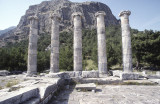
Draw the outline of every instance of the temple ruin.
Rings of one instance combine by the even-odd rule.
[[[122,38],[122,43],[123,63],[123,73],[121,74],[121,78],[124,79],[137,79],[137,75],[133,73],[132,66],[132,56],[131,41],[130,30],[129,19],[129,15],[132,13],[129,11],[122,11],[119,16],[121,18]],[[105,15],[106,15],[104,11],[100,11],[96,13],[95,14],[97,25],[97,40],[98,47],[97,45],[98,51],[98,72],[94,71],[95,77],[97,77],[97,73],[98,73],[98,77],[107,77],[108,75],[107,64],[106,45],[105,27],[105,23],[104,21]],[[76,74],[77,72],[78,76],[84,76],[81,74],[86,73],[91,73],[83,71],[82,64],[82,17],[83,19],[82,13],[78,12],[76,12],[72,14],[73,26],[75,27],[73,28],[74,34],[73,45],[74,65],[73,73]],[[51,46],[50,65],[50,73],[58,73],[59,71],[59,27],[60,17],[57,15],[59,14],[51,13],[50,17],[52,22],[51,29]],[[27,74],[29,75],[33,75],[37,73],[37,46],[38,26],[38,17],[34,16],[33,16],[29,18],[31,22],[30,32],[29,39],[28,58],[28,67]]]
[[[60,18],[59,14],[53,13],[51,12],[50,16],[51,22],[51,45],[50,64],[50,68],[49,73],[41,73],[37,76],[37,52],[38,30],[38,17],[35,15],[28,18],[30,21],[30,31],[29,35],[28,56],[27,78],[25,74],[17,76],[23,82],[8,88],[1,90],[0,104],[65,104],[90,104],[94,103],[96,104],[125,103],[130,103],[128,104],[137,103],[151,103],[153,102],[157,104],[160,102],[159,97],[159,91],[160,87],[156,84],[160,84],[160,72],[158,72],[157,76],[152,76],[145,73],[142,74],[133,72],[132,65],[132,59],[131,38],[129,20],[130,11],[122,11],[119,16],[121,18],[122,38],[123,67],[123,71],[115,70],[110,72],[107,68],[106,39],[105,28],[105,24],[104,20],[106,15],[104,11],[100,11],[95,14],[97,26],[97,40],[98,62],[98,71],[83,71],[82,62],[82,21],[83,17],[82,13],[78,12],[73,13],[72,16],[74,37],[73,40],[73,61],[74,67],[73,71],[60,72],[59,67],[59,45],[60,43],[59,38],[59,34]],[[135,82],[135,86],[128,86],[129,83],[134,84]],[[144,86],[136,87],[137,83]],[[151,85],[155,85],[157,86],[145,86],[142,84]],[[10,78],[15,78],[15,76],[11,76]],[[122,86],[127,83],[127,86]],[[152,89],[150,90],[146,92],[147,89]],[[59,93],[64,90],[65,92]],[[142,76],[139,78],[140,74]]]
[[[73,42],[74,46],[74,71],[82,71],[83,70],[82,67],[82,22],[81,24],[82,14],[80,12],[76,12],[72,14],[73,21],[74,27],[74,44]]]
[[[37,48],[38,34],[38,17],[36,16],[31,16],[28,18],[30,21],[30,31],[29,38],[28,53],[28,64],[27,69],[28,67],[27,74],[28,75],[38,74],[37,73]]]
[[[51,17],[52,22],[51,35],[51,48],[50,63],[50,73],[54,73],[59,72],[59,23],[60,17],[59,16],[55,14],[51,14],[50,19]]]
[[[100,11],[102,12],[98,12],[94,15],[97,17],[97,38],[98,44],[97,42],[98,46],[98,68],[99,74],[100,76],[107,75],[108,71],[107,73],[107,62],[106,47],[106,42],[105,27],[104,16],[106,15],[105,12],[104,12]]]

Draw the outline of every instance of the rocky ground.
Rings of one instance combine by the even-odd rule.
[[[160,78],[159,74],[155,75],[149,75],[145,73],[141,73],[140,78],[137,80],[121,80],[116,73],[121,73],[118,71],[114,71],[113,76],[112,76],[105,78],[84,78],[76,80],[76,78],[72,78],[73,81],[74,79],[74,83],[71,83],[72,81],[69,83],[64,84],[60,77],[65,78],[70,78],[66,76],[70,74],[65,74],[61,72],[56,74],[46,75],[45,73],[41,73],[40,75],[33,77],[26,77],[26,75],[25,74],[13,75],[4,76],[0,76],[0,90],[0,96],[1,100],[6,100],[1,97],[7,96],[14,101],[16,99],[12,99],[16,97],[17,97],[18,100],[20,95],[24,96],[29,95],[31,95],[27,93],[33,92],[31,88],[34,87],[34,93],[37,94],[37,90],[40,95],[41,95],[41,99],[40,97],[36,95],[36,96],[38,100],[39,101],[43,99],[48,99],[47,103],[49,99],[49,104],[160,104]],[[77,83],[76,88],[79,83],[81,82],[85,82],[85,84],[94,83],[96,84],[96,92],[92,91],[85,91],[87,90],[80,91],[75,89],[75,85],[72,84]],[[56,90],[57,91],[52,94],[50,93],[54,90]],[[56,92],[58,91],[57,87],[61,89],[60,92]],[[32,98],[32,96],[30,98],[26,98],[25,102],[29,100],[26,100]],[[100,85],[99,86],[100,82],[104,84],[106,85]],[[28,86],[29,90],[25,91]],[[58,86],[62,84],[62,88]],[[50,96],[48,94],[54,95],[49,97]],[[13,104],[11,103],[5,103],[8,104]],[[21,93],[20,90],[24,92]],[[96,82],[98,81],[99,83]],[[72,85],[67,85],[70,84]],[[17,95],[14,94],[16,93]]]
[[[54,96],[52,99],[48,104],[160,104],[160,86],[155,85],[155,86],[134,85],[99,85],[98,84],[96,93],[90,91],[86,92],[78,92],[78,91],[74,89],[74,86],[70,86],[70,89],[66,90],[60,92],[56,98]]]
[[[25,76],[21,74],[22,75],[14,75],[4,76],[0,76],[0,89],[2,89],[10,87],[19,83],[25,81]]]

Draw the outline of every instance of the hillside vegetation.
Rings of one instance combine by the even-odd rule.
[[[160,31],[153,32],[152,30],[146,30],[143,32],[141,32],[135,29],[131,29],[132,41],[133,62],[133,66],[137,69],[139,69],[144,66],[152,67],[151,70],[155,69],[158,70],[160,66]],[[7,70],[11,71],[15,70],[26,71],[27,69],[27,65],[28,39],[25,40],[14,44],[10,43],[5,47],[4,48],[0,48],[0,70]],[[108,66],[111,70],[112,66],[118,65],[118,66],[122,67],[122,61],[121,30],[120,26],[108,26],[106,29],[106,38],[107,54]],[[97,68],[97,35],[96,30],[89,30],[85,29],[84,31],[83,29],[83,37],[82,35],[83,41],[83,70],[96,70]],[[73,70],[73,32],[71,31],[68,32],[64,31],[60,33],[60,70],[65,71],[69,71]],[[38,57],[37,55],[38,60],[37,64],[38,70],[39,72],[50,68],[50,51],[45,51],[45,50],[50,44],[50,34],[40,34],[40,36],[38,42]]]

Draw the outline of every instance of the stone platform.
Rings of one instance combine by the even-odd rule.
[[[83,92],[84,91],[79,92],[73,88],[75,88],[75,86],[70,87],[70,89],[62,91],[59,94],[56,98],[52,98],[50,102],[47,104],[160,104],[160,86],[155,86],[131,85],[99,85],[98,84],[96,93],[90,92],[91,91],[85,92],[87,91]]]
[[[133,98],[137,96],[133,96],[132,95],[132,92],[138,96],[141,96],[141,91],[138,90],[142,89],[142,93],[146,93],[147,92],[149,91],[148,95],[143,94],[145,97],[149,97],[158,92],[158,94],[154,96],[156,98],[160,96],[159,90],[160,84],[160,79],[150,79],[143,76],[142,76],[137,80],[121,80],[123,79],[119,76],[113,77],[115,76],[108,76],[104,78],[96,78],[98,77],[98,73],[97,71],[87,72],[89,71],[79,72],[75,72],[71,71],[69,72],[63,72],[48,74],[44,74],[37,75],[33,77],[27,77],[24,75],[18,76],[20,77],[14,76],[8,76],[6,78],[10,77],[10,81],[12,79],[18,78],[22,79],[20,83],[9,88],[7,88],[0,90],[0,104],[46,104],[51,98],[51,104],[54,102],[53,104],[76,104],[79,102],[78,104],[92,104],[96,103],[95,104],[106,104],[105,101],[111,104],[110,100],[101,99],[102,98],[106,98],[107,99],[113,96],[113,97],[116,96],[116,100],[124,94],[125,98],[122,98],[122,103],[116,102],[114,102],[115,98],[111,99],[112,101],[113,99],[113,104],[135,104],[133,103],[138,104],[138,103],[134,103],[137,101],[130,102],[129,96]],[[95,87],[96,89],[96,95],[91,92],[87,90],[83,90],[85,91],[84,93],[82,89],[79,93],[74,91],[76,89],[74,85],[76,85],[77,83],[77,87],[81,88],[90,89],[90,90],[94,89],[93,92],[95,92]],[[66,91],[70,91],[71,94],[68,95],[68,98],[64,99],[59,98],[59,92],[63,89],[65,89],[63,93],[64,96],[69,93]],[[160,103],[156,103],[160,100],[156,100],[155,102],[151,103],[147,102],[146,104],[158,104]],[[141,104],[145,103],[145,98],[142,98],[144,99],[139,99],[139,103],[142,100],[143,100]],[[95,98],[91,99],[87,102],[87,97],[89,100],[90,93],[92,93],[92,94],[90,98]],[[97,102],[94,100],[95,99],[100,99],[100,101],[102,100],[102,102]],[[114,90],[114,94],[110,92],[110,90]],[[78,84],[82,85],[84,86],[78,86]],[[77,97],[72,98],[72,96],[76,96]],[[157,92],[153,89],[157,89]],[[126,88],[128,92],[125,91]],[[146,89],[145,92],[144,91],[143,89]],[[116,93],[120,95],[115,95]],[[131,95],[125,95],[127,94],[131,94]],[[61,101],[63,99],[64,103]],[[71,93],[76,93],[76,95],[74,94]],[[133,87],[133,85],[135,86],[137,87]],[[4,78],[1,79],[4,80]],[[147,90],[148,87],[149,90]],[[111,93],[111,95],[107,95],[110,94]],[[116,74],[119,75],[121,74]],[[158,77],[153,77],[156,78]],[[92,83],[91,85],[89,84]],[[145,86],[148,85],[150,86]],[[111,87],[106,87],[109,86]],[[112,87],[114,88],[109,88]],[[82,94],[83,96],[80,95]]]
[[[119,79],[121,78],[115,77],[109,76],[111,77],[101,78],[73,78],[71,79],[77,83],[85,84],[86,83],[94,83],[103,85],[104,84],[118,84],[123,82],[123,80]]]
[[[75,87],[76,90],[81,90],[90,91],[94,90],[95,93],[96,87],[95,83],[89,83],[87,84],[77,84]]]
[[[9,88],[4,89],[0,90],[0,104],[46,104],[50,99],[61,87],[65,85],[65,81],[64,79],[56,78],[52,78],[42,77],[44,78],[38,77],[28,77],[24,80],[27,80],[20,83]]]

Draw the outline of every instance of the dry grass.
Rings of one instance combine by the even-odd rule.
[[[115,65],[110,68],[113,70],[123,70],[123,67],[119,65]]]
[[[158,85],[155,83],[143,82],[144,83],[134,82],[124,82],[120,84],[123,85]]]
[[[0,85],[0,90],[3,89]]]
[[[19,81],[14,79],[13,80],[9,80],[6,84],[5,86],[7,87],[11,87],[19,83]]]

